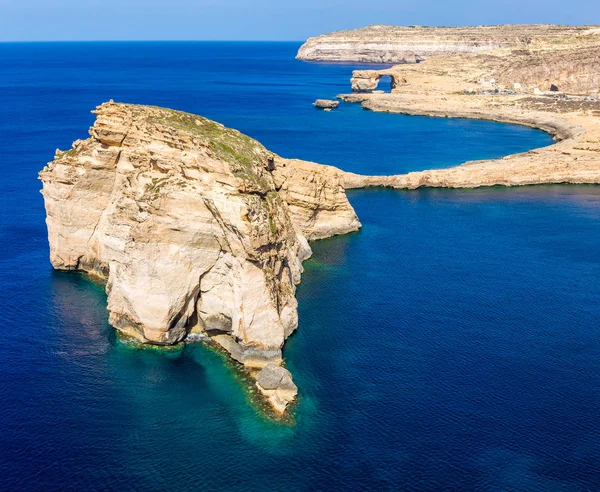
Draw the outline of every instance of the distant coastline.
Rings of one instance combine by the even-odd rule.
[[[299,50],[297,58],[307,60],[401,61],[399,65],[384,70],[355,70],[351,80],[353,93],[337,96],[344,101],[359,103],[367,110],[425,116],[480,119],[531,126],[552,134],[557,141],[556,145],[496,160],[469,162],[461,166],[385,177],[346,174],[346,188],[370,186],[390,186],[396,188],[442,187],[461,188],[488,186],[511,186],[555,183],[600,184],[600,103],[598,97],[600,81],[600,29],[596,26],[506,25],[452,28],[375,26],[349,31],[341,31],[309,39]],[[390,94],[379,88],[381,77],[389,77],[392,82]]]
[[[539,24],[499,25],[447,27],[373,25],[362,28],[332,32],[309,38],[300,48],[297,55],[298,59],[312,61],[344,61],[386,63],[418,63],[432,56],[477,53],[501,48],[528,49],[535,43],[550,43],[572,37],[594,35],[600,32],[600,26],[572,26]]]

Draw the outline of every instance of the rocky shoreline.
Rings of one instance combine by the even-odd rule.
[[[421,63],[353,73],[354,93],[337,96],[345,102],[361,104],[365,110],[437,117],[482,119],[537,127],[553,135],[557,144],[494,160],[468,162],[460,166],[389,176],[369,176],[345,172],[330,166],[279,157],[251,138],[202,117],[169,109],[108,102],[96,108],[96,119],[87,140],[74,142],[72,150],[56,152],[55,159],[40,172],[46,209],[51,263],[56,269],[86,272],[106,281],[110,325],[124,335],[145,344],[174,345],[182,341],[211,340],[241,365],[272,411],[282,416],[298,392],[282,356],[282,345],[299,324],[295,288],[300,281],[303,263],[312,253],[308,242],[358,230],[361,226],[344,190],[378,185],[408,190],[423,187],[471,188],[486,186],[514,186],[557,183],[600,184],[600,104],[594,96],[531,95],[530,91],[512,92],[493,81],[494,90],[472,90],[509,59],[528,56],[502,52],[433,57]],[[536,66],[511,73],[519,79],[592,91],[599,77],[588,57],[578,64],[581,42],[570,50],[573,65],[540,82]],[[392,77],[392,93],[374,93],[382,76]],[[600,33],[589,35],[587,49],[600,41]],[[538,55],[549,63],[555,60],[553,52]]]
[[[358,89],[354,93],[337,96],[342,100],[361,104],[365,110],[435,117],[481,119],[523,125],[540,129],[554,136],[556,144],[524,153],[507,156],[501,159],[468,162],[460,166],[444,169],[429,170],[393,176],[361,176],[346,173],[345,186],[351,188],[370,186],[386,186],[412,189],[424,186],[433,187],[468,188],[486,186],[510,186],[557,183],[588,184],[600,184],[600,102],[594,89],[599,70],[584,73],[589,77],[579,79],[578,88],[588,90],[588,95],[569,95],[563,92],[532,95],[534,88],[526,87],[519,91],[510,90],[495,81],[493,90],[475,90],[481,84],[481,68],[494,69],[489,64],[491,54],[432,58],[417,65],[400,65],[380,71],[354,72],[351,85],[357,88],[356,80],[370,79],[370,86],[376,89],[378,80],[386,74],[395,81],[391,92],[382,94]],[[559,87],[566,85],[572,76],[572,71],[557,73],[553,81]],[[573,71],[583,70],[576,59],[577,49],[573,54]],[[517,80],[525,80],[530,75],[528,69],[517,75]],[[595,42],[600,43],[600,38],[595,37]]]
[[[513,108],[489,107],[486,101],[475,101],[464,96],[446,94],[443,99],[425,96],[421,99],[390,95],[340,95],[345,101],[361,103],[366,110],[424,116],[479,119],[524,125],[541,129],[553,135],[557,143],[551,146],[505,157],[501,159],[468,162],[452,168],[429,170],[393,176],[365,176],[345,173],[345,188],[359,188],[367,186],[384,186],[409,189],[428,187],[470,188],[486,186],[511,186],[558,183],[585,184],[600,184],[600,122],[598,117],[576,113],[563,115],[540,111],[528,113]]]

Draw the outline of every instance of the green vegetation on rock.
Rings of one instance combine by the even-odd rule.
[[[196,137],[200,137],[208,148],[212,150],[216,157],[230,164],[234,173],[243,179],[249,181],[255,186],[262,190],[269,188],[260,173],[261,165],[260,160],[266,156],[267,151],[258,142],[236,130],[227,128],[220,124],[199,116],[184,112],[160,108],[154,108],[155,112],[147,116],[149,122],[166,126],[187,132]]]

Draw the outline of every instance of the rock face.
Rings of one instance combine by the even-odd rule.
[[[364,92],[368,93],[373,91],[377,89],[380,79],[382,76],[378,71],[374,70],[358,70],[353,72],[353,76],[350,80],[353,93],[354,92]]]
[[[359,230],[361,225],[355,213],[347,199],[344,185],[345,173],[337,168],[304,161],[276,158],[276,164],[272,174],[280,195],[288,206],[288,212],[293,222],[305,237],[310,240],[316,240]]]
[[[339,105],[339,101],[331,100],[317,99],[314,104],[315,107],[319,109],[334,109],[338,107]]]
[[[99,105],[89,139],[75,142],[71,151],[57,151],[54,161],[41,171],[49,237],[51,262],[55,269],[83,271],[107,279],[109,321],[117,330],[144,343],[171,344],[181,341],[189,333],[207,333],[244,365],[255,367],[282,363],[281,348],[285,339],[296,329],[298,322],[295,286],[300,280],[302,262],[312,254],[307,240],[356,230],[361,226],[346,198],[339,170],[314,164],[281,159],[250,138],[207,119],[170,109],[110,103]]]
[[[256,381],[257,388],[267,399],[273,408],[280,412],[285,411],[287,404],[294,400],[298,392],[298,388],[293,382],[291,375],[286,369],[273,363],[269,363],[257,374]]]
[[[505,85],[510,85],[517,81],[524,87],[536,87],[543,91],[549,91],[554,88],[563,92],[584,94],[600,89],[600,33],[597,34],[585,36],[589,45],[585,46],[563,47],[563,49],[551,50],[546,49],[522,51],[505,57],[497,62],[498,67],[491,71],[498,82]]]
[[[598,28],[593,26],[513,25],[465,27],[437,27],[372,25],[361,29],[334,32],[311,38],[300,48],[296,58],[303,60],[322,61],[344,61],[394,63],[416,63],[432,56],[465,53],[475,53],[500,48],[525,49],[536,43],[549,43],[571,36],[586,36],[595,32]]]
[[[353,92],[368,93],[376,90],[382,76],[391,77],[391,91],[410,82],[410,74],[429,72],[431,77],[462,76],[472,84],[483,78],[511,88],[518,86],[532,91],[536,88],[542,91],[557,90],[569,93],[587,94],[600,88],[600,28],[596,26],[506,25],[453,28],[373,26],[351,31],[341,31],[309,39],[300,49],[298,58],[309,60],[342,60],[368,62],[407,63],[429,59],[424,69],[401,65],[383,70],[354,70],[351,82]]]

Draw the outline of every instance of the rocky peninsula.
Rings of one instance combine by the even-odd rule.
[[[310,241],[359,230],[360,223],[345,194],[345,189],[372,186],[386,186],[395,188],[508,186],[559,183],[600,184],[600,104],[598,100],[600,31],[572,27],[577,35],[554,38],[552,48],[499,48],[484,52],[432,57],[417,64],[403,64],[383,70],[356,71],[352,78],[353,93],[338,96],[344,101],[358,103],[368,110],[440,117],[476,118],[528,125],[554,134],[557,144],[496,160],[470,162],[456,167],[389,176],[369,176],[347,173],[330,166],[280,157],[247,136],[202,117],[168,109],[110,102],[98,106],[89,139],[74,142],[72,150],[56,152],[54,160],[40,172],[46,209],[51,263],[57,269],[84,272],[105,279],[110,323],[125,336],[147,344],[170,345],[196,337],[211,339],[249,372],[261,394],[276,412],[282,414],[298,392],[282,356],[282,345],[299,324],[295,288],[300,281],[303,261],[311,256]],[[373,93],[384,75],[392,79],[391,94]]]

